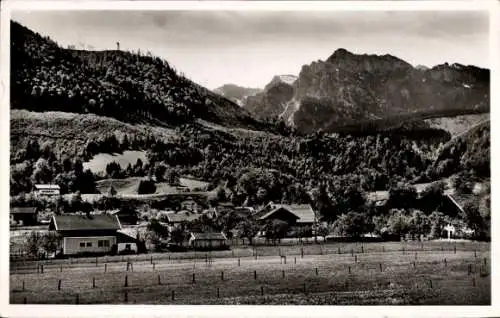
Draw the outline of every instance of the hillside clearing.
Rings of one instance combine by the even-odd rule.
[[[89,169],[95,174],[102,172],[106,172],[106,167],[108,163],[115,162],[119,164],[122,169],[126,169],[129,164],[133,166],[139,158],[144,164],[147,160],[145,151],[132,151],[128,150],[130,151],[125,151],[121,154],[115,154],[101,153],[94,156],[90,161],[83,163],[84,169]]]

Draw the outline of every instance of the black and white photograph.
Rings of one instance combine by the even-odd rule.
[[[6,149],[11,167],[5,167],[5,219],[9,210],[9,259],[2,249],[8,268],[8,302],[12,305],[171,305],[492,306],[492,273],[490,127],[490,85],[495,59],[491,45],[493,12],[488,4],[460,8],[384,7],[368,10],[359,5],[323,10],[313,1],[307,9],[226,5],[210,6],[209,2],[202,6],[124,7],[42,6],[34,8],[15,6],[2,16],[2,40],[6,42],[9,72],[3,74],[2,84],[9,101],[2,104],[8,132]]]

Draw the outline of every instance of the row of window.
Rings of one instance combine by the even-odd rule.
[[[109,240],[98,240],[98,247],[109,247],[110,245],[110,244]],[[80,242],[80,247],[84,247],[82,248],[88,247],[92,247],[92,242]]]

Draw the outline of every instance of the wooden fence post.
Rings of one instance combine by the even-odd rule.
[[[357,261],[357,255],[353,256],[355,257],[355,264]]]
[[[254,271],[254,280],[258,279],[257,278],[257,273],[255,269]]]
[[[447,266],[447,261],[445,257],[444,262],[445,266]]]
[[[303,283],[303,292],[306,293],[306,283]]]
[[[486,267],[487,264],[487,260],[485,256],[484,258],[484,264]],[[43,266],[42,268],[42,274],[43,272]]]
[[[22,290],[24,293],[25,289],[25,282],[23,279],[22,286]]]
[[[153,264],[153,257],[151,255],[150,259],[150,263]]]
[[[93,288],[95,288],[95,277],[93,277],[92,289]]]
[[[305,257],[304,256],[304,251],[302,246],[301,248],[301,258]]]
[[[474,276],[472,281],[473,283],[474,288],[476,285],[476,281]]]
[[[315,271],[317,277],[318,275],[318,269],[316,266]]]
[[[379,263],[380,271],[381,273],[382,271],[382,263]]]
[[[238,258],[238,266],[240,266],[241,265],[240,258],[239,256]]]
[[[261,287],[261,296],[265,295],[264,294],[264,289],[262,285]]]
[[[285,278],[285,272],[286,271],[282,270],[282,278]]]
[[[296,257],[294,257],[294,264],[296,264]]]
[[[44,273],[44,269],[43,264],[39,266],[41,266],[41,273],[43,274]]]
[[[126,291],[125,290],[124,301],[125,302],[127,303],[128,301],[128,292]]]
[[[61,281],[59,278],[58,283],[58,290],[62,289],[61,288]]]
[[[429,280],[430,284],[430,288],[433,288],[432,279]]]
[[[76,294],[76,302],[75,300],[76,304],[79,304],[79,294]]]
[[[224,271],[221,271],[221,281],[225,280],[224,279]]]
[[[350,266],[348,267],[349,273],[350,275],[351,272],[351,267]]]
[[[341,254],[341,251],[339,246],[338,249],[338,254]]]
[[[107,263],[105,263],[104,272],[107,272]]]
[[[474,257],[477,258],[477,254],[475,249],[474,253]]]
[[[172,290],[171,295],[171,299],[174,300],[175,300],[175,292],[176,291]]]
[[[456,254],[456,243],[454,246],[454,254]]]
[[[192,282],[195,283],[195,273],[193,273],[192,276]]]
[[[161,285],[161,278],[159,274],[158,277],[158,285]]]
[[[351,256],[354,256],[353,249],[351,249]]]
[[[361,249],[361,253],[364,253],[364,247],[362,244]]]
[[[416,268],[416,264],[414,260],[413,265],[413,267]]]
[[[217,291],[217,298],[220,298],[220,289],[218,286]]]
[[[24,297],[23,302],[25,304],[27,304],[27,299],[28,298]]]
[[[128,287],[128,277],[126,274],[125,279],[124,287]]]

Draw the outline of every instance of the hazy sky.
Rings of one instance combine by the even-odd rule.
[[[99,49],[114,49],[118,40],[122,49],[149,51],[164,58],[191,79],[211,89],[226,83],[231,83],[251,87],[263,87],[277,74],[299,74],[302,65],[318,60],[325,60],[339,47],[357,53],[392,54],[414,65],[420,64],[432,66],[446,62],[468,64],[489,68],[488,12],[466,12],[424,11],[418,12],[384,11],[335,11],[256,12],[252,11],[63,11],[40,12],[12,12],[12,19],[43,35],[47,35],[64,46],[81,42]]]

